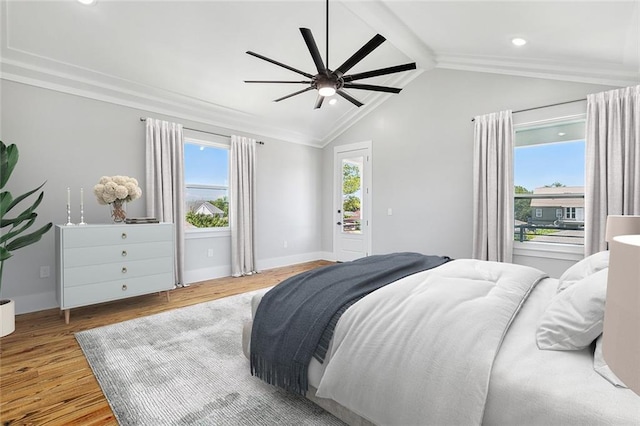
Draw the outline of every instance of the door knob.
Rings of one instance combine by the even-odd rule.
[[[342,222],[337,222],[337,225],[342,225]]]

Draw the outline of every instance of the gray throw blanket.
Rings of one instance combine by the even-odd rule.
[[[344,306],[379,288],[412,274],[439,266],[449,261],[449,257],[429,256],[416,253],[396,253],[387,255],[377,255],[308,271],[285,280],[265,294],[258,307],[253,321],[250,350],[251,373],[263,380],[294,393],[304,395],[308,389],[307,369],[324,332],[324,340],[331,338],[325,332],[333,316]]]

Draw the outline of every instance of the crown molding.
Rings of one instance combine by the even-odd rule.
[[[317,147],[321,147],[321,140],[302,134],[277,127],[266,123],[259,117],[194,98],[107,76],[100,75],[100,80],[75,75],[2,57],[0,61],[0,79],[6,80],[87,98],[174,117],[213,126],[228,132],[238,132],[255,135],[264,138],[271,138],[293,143]]]
[[[513,61],[502,58],[465,55],[446,54],[437,56],[437,68],[492,73],[537,78],[624,87],[640,83],[640,71],[622,70],[618,67],[604,67],[600,64],[580,63],[575,64],[546,61],[529,61],[525,60]]]

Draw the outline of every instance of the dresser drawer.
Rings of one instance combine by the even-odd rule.
[[[172,228],[172,224],[162,224],[153,226],[141,225],[112,225],[89,227],[66,228],[64,232],[63,244],[63,248],[73,248],[92,247],[98,245],[131,244],[150,242],[167,241],[173,241]]]
[[[161,241],[163,242],[128,244],[117,244],[106,246],[85,247],[81,248],[77,247],[64,249],[65,268],[92,265],[107,263],[117,263],[173,256],[173,243],[170,241]]]
[[[64,286],[65,288],[110,281],[115,280],[124,280],[149,275],[159,274],[173,271],[173,257],[164,257],[137,261],[94,265],[65,268],[64,272]]]
[[[76,287],[65,287],[63,291],[63,308],[66,309],[125,298],[149,293],[169,290],[173,288],[173,272],[168,273],[159,274],[130,279],[124,279],[104,282]]]

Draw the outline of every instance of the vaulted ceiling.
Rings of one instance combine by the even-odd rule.
[[[316,69],[298,28],[310,28],[324,57],[325,48],[325,1],[311,0],[265,1],[127,1],[99,0],[89,7],[74,1],[2,1],[2,28],[1,65],[2,78],[81,95],[228,128],[320,147],[361,118],[393,95],[356,90],[348,92],[366,105],[357,108],[340,97],[337,103],[314,110],[315,90],[276,103],[272,101],[304,87],[272,84],[245,84],[244,80],[297,80],[301,76],[246,54],[248,49],[312,74]],[[438,68],[465,70],[625,86],[640,83],[640,1],[408,1],[392,0],[330,1],[329,65],[338,66],[378,32],[388,40],[350,71],[359,72],[415,61],[419,69],[360,81],[364,83],[404,87],[422,73]],[[515,36],[527,39],[527,45],[518,48],[510,42]]]

